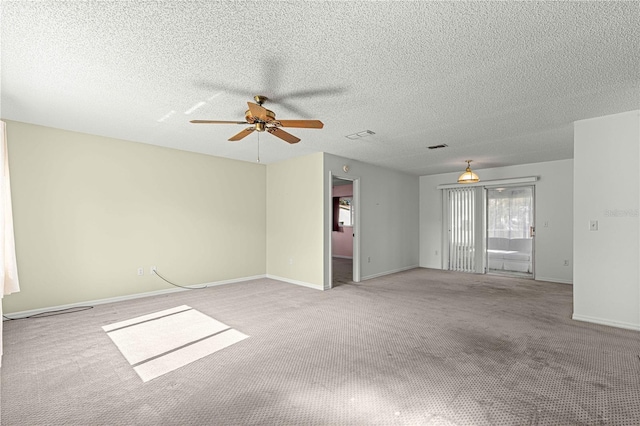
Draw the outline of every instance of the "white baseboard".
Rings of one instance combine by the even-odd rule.
[[[352,258],[354,257],[350,256],[334,255],[336,254],[332,255],[332,257],[336,258],[347,259],[354,259]]]
[[[126,295],[94,300],[91,300],[62,305],[53,306],[24,311],[14,312],[8,315],[4,314],[8,319],[15,319],[39,314],[47,312],[85,306],[92,306],[130,300],[177,292],[186,291],[190,288],[195,288],[210,287],[241,282],[254,280],[267,277],[265,275],[257,275],[255,276],[245,277],[234,279],[205,283],[187,286],[189,288],[180,288],[176,287],[163,290]],[[8,320],[3,317],[3,321]]]
[[[296,280],[294,280],[286,278],[268,274],[267,273],[266,278],[293,284],[310,288],[318,290],[324,290],[323,286],[321,285],[314,284]]]
[[[405,271],[408,270],[419,268],[419,265],[412,265],[414,266],[410,266],[397,269],[383,272],[363,277],[361,277],[361,281],[367,280],[375,278],[392,274]]]
[[[572,319],[574,320],[592,323],[608,326],[626,329],[637,331],[640,331],[640,324],[636,324],[624,322],[609,320],[600,318],[581,315],[573,314]]]
[[[537,276],[533,279],[536,281],[550,282],[554,283],[567,284],[572,285],[573,283],[572,281],[568,280],[560,279],[556,278],[540,277]]]

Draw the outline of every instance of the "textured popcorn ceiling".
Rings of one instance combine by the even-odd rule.
[[[170,1],[148,2],[46,2],[2,1],[2,55],[1,118],[250,161],[257,159],[257,132],[235,144],[226,140],[244,127],[237,125],[195,125],[187,122],[192,119],[240,120],[254,93],[269,96],[275,101],[267,104],[281,119],[311,118],[323,120],[325,129],[290,129],[303,140],[293,147],[267,133],[260,134],[260,158],[265,163],[322,151],[419,175],[464,170],[466,159],[473,159],[475,169],[570,158],[573,154],[573,121],[640,108],[640,2],[222,2]],[[376,134],[355,141],[344,137],[370,128]],[[449,148],[428,151],[427,146],[446,143]]]

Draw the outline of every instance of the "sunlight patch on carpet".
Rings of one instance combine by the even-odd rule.
[[[249,337],[238,331],[186,305],[177,307],[134,318],[102,327],[144,382],[148,381],[207,356]]]

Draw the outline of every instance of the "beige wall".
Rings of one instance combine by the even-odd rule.
[[[182,285],[221,282],[266,275],[272,278],[320,289],[328,288],[325,253],[325,198],[329,199],[330,185],[326,187],[326,154],[318,153],[266,166],[85,134],[9,121],[8,130],[18,262],[22,291],[3,300],[6,314],[175,289],[149,273],[151,265],[168,278]],[[374,265],[386,261],[386,254],[378,256],[368,253]],[[371,182],[371,189],[378,188],[389,179],[387,175],[381,182]],[[392,272],[397,269],[395,262],[392,269],[383,265],[381,270]],[[364,220],[375,217],[372,206]],[[144,276],[137,276],[138,267],[144,268]],[[411,255],[417,257],[417,249],[411,245]],[[411,200],[416,200],[415,189],[411,191]],[[394,244],[392,251],[397,254],[399,248]]]
[[[154,264],[160,273],[177,283],[187,285],[237,279],[266,274],[266,166],[85,134],[8,121],[7,126],[17,252],[21,292],[5,298],[3,304],[6,313],[162,290],[173,288],[148,272]],[[302,253],[296,253],[296,267],[305,267]],[[288,169],[276,167],[275,178]],[[307,191],[295,187],[296,198]],[[137,267],[144,267],[144,276],[137,276]],[[280,259],[272,259],[274,266]]]
[[[323,153],[318,153],[307,156],[293,159],[269,165],[267,169],[267,273],[270,277],[322,289],[324,280],[323,267]]]

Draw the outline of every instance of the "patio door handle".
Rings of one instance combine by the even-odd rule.
[[[530,226],[530,238],[536,237],[535,236],[535,228],[534,226]]]

